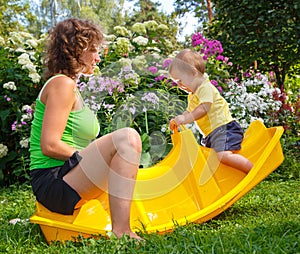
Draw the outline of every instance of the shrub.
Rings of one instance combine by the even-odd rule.
[[[40,87],[40,76],[41,68],[40,59],[41,55],[40,51],[42,40],[38,41],[29,34],[23,33],[11,33],[9,38],[1,40],[0,51],[0,127],[1,131],[0,136],[0,184],[13,182],[18,178],[23,179],[27,175],[25,172],[28,168],[29,159],[28,144],[31,120],[34,109],[34,102]]]
[[[106,43],[102,53],[102,59],[94,76],[90,77],[81,76],[77,84],[85,101],[98,116],[101,128],[100,136],[122,127],[131,126],[140,133],[143,145],[142,152],[141,167],[147,167],[164,158],[171,148],[171,133],[168,127],[170,119],[186,109],[186,95],[178,89],[168,77],[167,72],[168,67],[176,51],[168,40],[164,36],[166,28],[153,21],[138,23],[129,29],[120,26],[115,28],[115,34],[106,36]],[[40,75],[42,71],[41,63],[43,39],[35,40],[31,35],[24,33],[13,33],[5,40],[0,37],[0,84],[2,88],[0,92],[0,182],[9,184],[17,180],[22,181],[26,180],[29,163],[28,141],[35,100],[41,87]],[[207,63],[207,70],[213,83],[228,101],[233,114],[242,124],[245,129],[253,119],[262,119],[266,125],[285,125],[286,130],[283,141],[283,146],[287,155],[285,160],[286,166],[295,165],[292,175],[297,177],[298,165],[294,159],[298,159],[299,155],[295,149],[299,148],[299,107],[298,100],[292,96],[288,98],[284,92],[278,90],[270,75],[261,74],[253,71],[247,72],[238,79],[230,73],[232,62],[222,55],[222,45],[219,41],[205,39],[201,34],[197,33],[192,38],[192,46],[206,57]]]

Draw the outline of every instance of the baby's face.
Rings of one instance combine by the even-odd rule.
[[[194,75],[190,75],[182,71],[178,70],[174,71],[175,72],[170,73],[170,75],[172,79],[178,86],[178,88],[189,93],[190,92],[192,92],[192,88],[191,86],[193,83],[194,77],[195,79]]]

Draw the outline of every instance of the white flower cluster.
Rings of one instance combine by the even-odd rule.
[[[271,111],[278,111],[280,108],[282,103],[274,99],[274,93],[280,94],[280,90],[272,87],[268,80],[267,76],[266,76],[260,74],[252,79],[246,79],[237,84],[235,81],[231,80],[227,83],[228,87],[227,91],[223,95],[229,104],[230,109],[234,117],[238,119],[241,124],[243,128],[247,128],[252,121],[257,119],[263,121],[262,118],[266,119],[266,115]]]
[[[120,55],[123,55],[129,53],[130,49],[132,48],[132,46],[129,39],[124,37],[118,37],[113,47],[115,48],[115,52]]]
[[[23,137],[20,141],[21,142],[19,142],[21,147],[24,148],[28,148],[29,146],[29,138],[27,138]]]
[[[144,23],[146,28],[151,31],[156,31],[156,30],[158,27],[158,23],[154,20],[150,20],[145,22]]]
[[[6,145],[2,144],[0,144],[0,158],[2,158],[7,155],[8,151],[8,149]]]
[[[30,34],[26,32],[10,32],[9,37],[9,41],[16,47],[22,47],[24,46],[29,49],[35,49],[38,45],[38,41]]]
[[[147,61],[145,56],[143,55],[142,55],[135,57],[132,61],[132,63],[137,70],[144,70],[145,66],[147,66]]]
[[[10,81],[8,82],[4,84],[3,83],[3,88],[6,89],[14,91],[17,90],[17,87],[16,87],[14,82],[12,81]]]
[[[22,69],[27,69],[29,72],[29,76],[35,84],[39,82],[41,77],[40,76],[37,72],[36,69],[36,67],[31,60],[29,54],[27,53],[22,53],[18,58],[18,62],[21,66],[22,64]]]
[[[132,31],[138,34],[145,34],[147,33],[146,28],[144,23],[136,22],[138,23],[135,23],[132,27]]]
[[[132,36],[131,32],[126,28],[122,26],[117,26],[113,28],[115,29],[114,30],[118,35],[123,37]]]
[[[139,46],[144,46],[148,44],[148,38],[146,38],[142,36],[137,36],[139,37],[135,37],[133,40],[133,42],[137,43]]]
[[[5,41],[3,37],[1,35],[0,38],[0,45],[3,46],[5,45]]]

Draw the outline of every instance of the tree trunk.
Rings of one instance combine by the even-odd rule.
[[[211,5],[211,1],[210,0],[206,0],[207,4],[207,8],[208,14],[209,22],[211,22],[213,17],[212,12]]]

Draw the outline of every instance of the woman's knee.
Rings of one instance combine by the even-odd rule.
[[[113,133],[113,142],[118,154],[123,157],[125,157],[128,161],[130,158],[130,160],[134,159],[134,163],[138,163],[140,158],[140,156],[142,149],[142,145],[140,136],[137,131],[132,128],[122,128]]]

